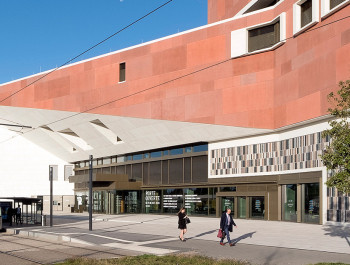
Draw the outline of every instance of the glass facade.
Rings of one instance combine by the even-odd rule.
[[[246,197],[238,197],[238,218],[246,218]]]
[[[282,220],[284,221],[288,221],[297,222],[297,185],[295,184],[291,184],[289,185],[283,185],[282,188]]]
[[[161,213],[161,205],[162,201],[161,199],[162,197],[161,192],[162,194],[161,190],[149,190],[145,191],[144,190],[145,213]]]
[[[216,194],[219,188],[185,188],[183,189],[172,189],[133,191],[118,191],[114,190],[110,191],[93,191],[93,211],[96,213],[112,214],[135,213],[166,213],[177,214],[181,207],[185,207],[187,212],[191,215],[216,215]]]
[[[193,215],[193,214],[200,215],[208,215],[209,207],[208,209],[209,199],[208,192],[208,188],[188,188],[184,189],[184,194],[185,202],[184,200],[186,210],[188,214]]]
[[[251,197],[250,200],[250,217],[256,219],[264,219],[265,211],[264,197],[260,196],[258,197]]]
[[[183,208],[183,189],[165,189],[167,190],[163,190],[163,212],[166,213],[178,213],[179,210],[182,206]]]
[[[307,184],[302,184],[302,222],[309,223],[319,223],[320,219],[320,210],[319,208],[320,204],[319,183],[311,183]]]
[[[234,215],[234,197],[221,197],[221,212],[225,212],[228,208],[231,209],[231,214]]]

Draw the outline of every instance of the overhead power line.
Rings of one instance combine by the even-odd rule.
[[[103,40],[92,46],[78,55],[52,70],[38,78],[6,97],[1,100],[0,103],[1,103],[17,94],[25,89],[30,86],[43,79],[47,76],[51,74],[64,66],[75,60],[91,50],[95,48],[113,37],[132,26],[150,15],[154,13],[174,0],[170,0],[165,3],[159,6],[145,15],[134,21]]]
[[[222,64],[228,62],[237,58],[238,57],[235,58],[230,58],[213,64],[180,76],[164,82],[158,84],[125,96],[112,100],[91,108],[87,109],[87,110],[70,115],[64,118],[59,119],[54,121],[47,124],[42,125],[37,128],[32,128],[32,129],[28,131],[23,133],[24,134],[35,130],[43,126],[48,126],[61,121],[80,115],[107,105],[136,95],[164,85],[189,76],[197,73],[211,68]],[[350,18],[350,16],[347,16],[328,23],[312,29],[305,31],[298,35],[299,36],[310,32],[324,27],[335,23],[341,21],[345,19]],[[246,56],[251,55],[251,53],[246,53],[240,56],[238,58]],[[289,39],[293,39],[295,37],[289,37],[279,41],[285,41]],[[1,142],[0,143],[0,144],[7,141],[6,139],[5,141]]]

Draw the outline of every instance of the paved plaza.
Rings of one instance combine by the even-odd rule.
[[[89,231],[88,215],[84,214],[54,215],[54,227],[15,227],[8,229],[7,234],[0,234],[0,265],[5,258],[13,261],[20,259],[17,263],[8,262],[5,264],[43,264],[52,263],[72,257],[81,256],[102,258],[119,257],[127,255],[137,255],[146,253],[160,255],[186,253],[191,253],[219,258],[232,258],[249,261],[253,264],[307,264],[321,262],[339,262],[350,263],[350,227],[317,225],[269,221],[247,220],[236,220],[237,227],[230,236],[236,243],[235,247],[220,246],[216,236],[219,224],[219,218],[197,217],[191,217],[192,223],[188,225],[187,242],[181,242],[178,237],[177,217],[168,215],[145,215],[141,214],[115,215],[93,215],[93,231]],[[37,260],[38,256],[43,258]],[[57,255],[57,251],[62,254]]]

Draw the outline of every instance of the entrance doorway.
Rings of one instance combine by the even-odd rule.
[[[282,220],[285,221],[297,222],[297,185],[295,184],[291,184],[287,185],[283,185],[282,188]]]
[[[265,212],[265,208],[264,197],[262,196],[258,196],[260,197],[250,197],[250,218],[257,219],[264,219]]]
[[[234,197],[222,197],[221,200],[221,211],[224,212],[229,208],[231,209],[231,214],[234,215]]]
[[[244,218],[248,217],[246,215],[246,197],[238,197],[238,216],[236,217],[240,218]]]

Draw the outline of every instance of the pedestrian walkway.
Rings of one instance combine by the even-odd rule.
[[[188,226],[188,232],[185,237],[189,239],[188,244],[180,242],[178,238],[179,232],[177,228],[177,216],[133,214],[123,215],[93,215],[93,230],[89,231],[88,218],[87,214],[73,214],[69,215],[58,215],[54,217],[54,227],[28,227],[8,229],[8,233],[18,234],[27,236],[78,243],[90,246],[97,246],[121,249],[127,251],[136,251],[159,255],[175,253],[182,251],[190,251],[191,241],[201,242],[204,247],[212,248],[212,244],[219,245],[217,235],[219,223],[219,218],[197,217],[191,217],[191,222]],[[282,248],[284,249],[313,251],[337,254],[343,254],[339,260],[348,259],[350,264],[350,229],[343,227],[269,221],[243,220],[237,219],[236,223],[238,227],[231,234],[231,238],[239,245]],[[168,242],[177,242],[171,244]]]

